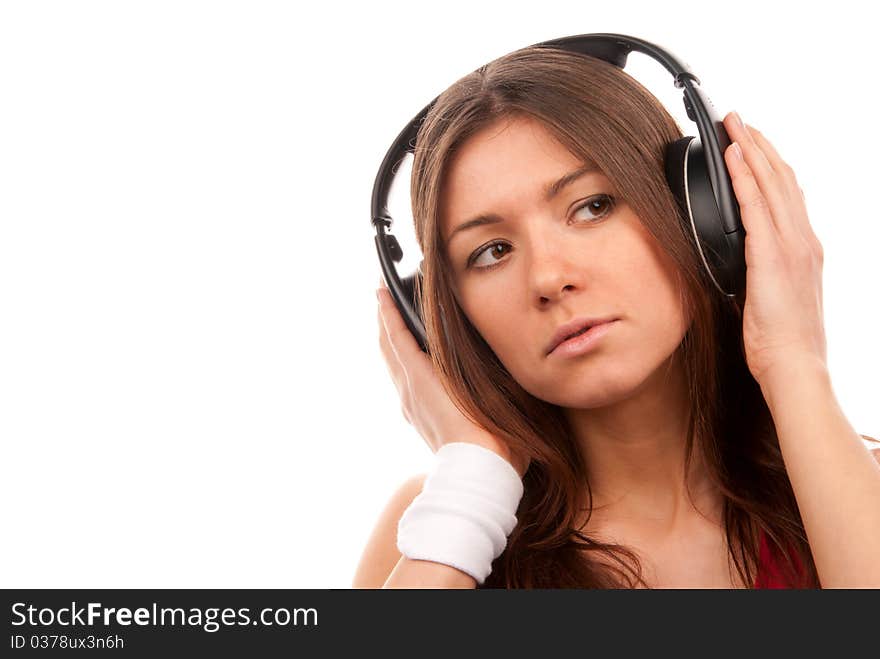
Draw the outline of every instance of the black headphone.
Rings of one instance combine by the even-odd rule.
[[[683,89],[683,99],[688,118],[696,122],[700,137],[687,136],[666,145],[665,172],[668,185],[687,217],[703,265],[719,292],[743,305],[745,290],[745,236],[738,205],[723,155],[731,141],[711,101],[700,86],[700,81],[683,62],[664,49],[647,41],[621,34],[595,33],[558,38],[533,45],[569,50],[604,60],[623,69],[632,50],[644,53],[658,61],[673,75],[675,87]],[[424,352],[429,352],[420,304],[415,295],[415,278],[422,278],[421,263],[416,273],[400,278],[394,265],[402,259],[403,253],[394,235],[389,232],[392,220],[387,208],[388,194],[398,166],[407,153],[413,153],[418,130],[437,97],[413,118],[399,134],[385,155],[376,177],[372,194],[371,217],[376,231],[375,242],[385,282],[405,322]]]

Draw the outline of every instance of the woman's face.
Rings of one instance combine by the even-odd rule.
[[[610,404],[627,396],[649,378],[677,349],[691,321],[683,315],[672,263],[599,169],[586,173],[545,198],[546,187],[584,164],[551,136],[537,119],[504,118],[470,137],[454,155],[443,187],[441,233],[453,274],[458,301],[467,316],[516,381],[535,397],[563,407],[588,408]],[[546,350],[558,327],[578,317],[618,318],[590,351],[573,357]],[[458,226],[479,215],[493,215],[502,220],[451,233]]]

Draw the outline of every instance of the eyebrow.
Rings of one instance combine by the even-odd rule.
[[[598,171],[598,167],[595,163],[589,162],[579,168],[566,174],[556,181],[546,186],[545,186],[544,202],[552,201],[561,191],[561,190],[586,174]],[[452,238],[461,231],[488,224],[493,224],[503,222],[503,218],[496,214],[492,213],[478,215],[460,224],[452,231],[446,241],[447,245],[451,242]]]

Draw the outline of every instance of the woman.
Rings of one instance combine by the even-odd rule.
[[[422,489],[424,476],[409,480],[392,498],[369,541],[354,580],[354,587],[791,587],[880,586],[880,469],[835,402],[826,364],[821,285],[822,248],[809,226],[802,194],[792,172],[762,135],[726,116],[725,127],[744,155],[738,160],[733,145],[725,154],[746,229],[747,288],[744,309],[720,296],[707,275],[662,171],[665,146],[683,134],[657,99],[621,69],[600,60],[562,50],[529,47],[506,55],[461,79],[440,96],[417,135],[411,190],[416,233],[424,258],[421,300],[431,355],[419,351],[386,290],[379,289],[381,350],[402,398],[403,412],[435,452],[454,441],[483,448],[506,460],[523,482],[513,529],[483,582],[452,565],[401,556],[395,544],[400,519]],[[604,322],[591,340],[553,346],[586,318]]]

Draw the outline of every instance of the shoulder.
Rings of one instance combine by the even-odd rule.
[[[352,588],[381,588],[401,557],[397,547],[397,526],[400,518],[415,498],[422,490],[427,474],[418,474],[407,479],[394,490],[385,506],[380,513],[377,521],[363,551],[352,582]]]

